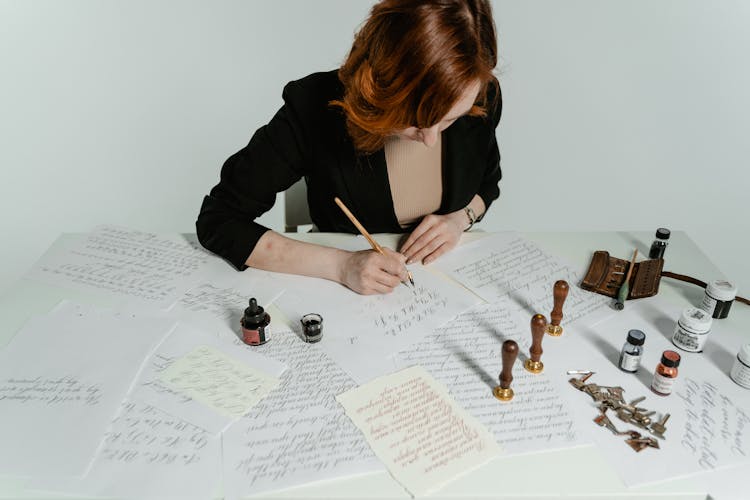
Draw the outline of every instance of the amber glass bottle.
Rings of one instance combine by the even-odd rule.
[[[678,367],[680,363],[680,355],[676,352],[671,350],[667,350],[662,353],[661,362],[656,367],[651,386],[652,391],[658,395],[665,396],[671,394],[674,381],[678,374]]]

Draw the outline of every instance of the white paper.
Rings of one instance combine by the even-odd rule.
[[[244,309],[248,307],[250,298],[255,298],[258,304],[267,308],[284,290],[268,272],[249,268],[242,272],[238,272],[232,269],[231,272],[211,270],[210,281],[200,282],[180,295],[169,313],[208,330],[237,336],[240,329],[240,323]],[[228,270],[230,267],[223,263]]]
[[[293,331],[276,331],[271,341],[256,348],[258,352],[288,364],[289,368],[281,377],[281,385],[260,402],[245,416],[223,433],[224,487],[226,498],[233,499],[261,492],[286,488],[303,484],[371,472],[383,469],[359,431],[345,415],[334,396],[355,386],[354,381],[335,365],[317,345],[304,343]]]
[[[416,366],[377,379],[339,395],[337,399],[344,407],[348,415],[364,434],[375,453],[386,465],[393,476],[414,496],[422,496],[437,490],[457,477],[487,462],[499,454],[500,449],[491,434],[470,415],[454,402],[445,387],[438,383],[422,367]]]
[[[94,231],[64,246],[53,246],[27,274],[28,278],[55,285],[111,294],[126,300],[163,309],[167,308],[205,271],[210,262],[218,260],[200,247],[195,241],[174,235],[165,236],[112,226],[99,226]]]
[[[0,427],[0,470],[11,475],[83,475],[90,464],[104,433],[130,388],[143,362],[174,326],[173,321],[114,312],[67,304],[52,314],[31,319],[0,353],[0,413],[4,422]]]
[[[70,494],[127,498],[155,498],[204,499],[213,497],[219,489],[221,481],[221,442],[219,436],[214,436],[186,422],[162,412],[148,405],[127,401],[122,406],[120,414],[114,419],[88,474],[85,478],[76,480],[36,480],[29,487],[39,490]]]
[[[372,376],[390,372],[393,365],[389,365],[385,358],[420,340],[447,321],[482,301],[478,297],[452,281],[437,275],[419,266],[413,266],[412,271],[415,282],[415,287],[401,285],[388,295],[359,295],[340,285],[329,281],[312,278],[283,276],[286,291],[277,299],[276,304],[297,331],[302,331],[298,321],[304,314],[315,312],[323,317],[323,336],[322,349],[359,383],[369,380]],[[386,371],[379,370],[377,366],[388,367]]]
[[[519,325],[507,300],[502,303],[484,305],[462,314],[422,342],[396,355],[397,364],[402,367],[421,365],[450,389],[457,402],[492,432],[506,454],[526,453],[580,445],[585,443],[567,399],[575,396],[560,392],[566,388],[560,383],[560,373],[566,369],[568,362],[556,350],[556,339],[549,337],[543,340],[543,354],[544,372],[534,375],[522,367],[528,357],[531,339],[529,326]],[[502,345],[505,340],[514,340],[518,343],[519,353],[514,365],[511,387],[515,394],[510,402],[501,402],[493,396],[492,389],[499,384],[499,374],[502,369]]]
[[[581,289],[579,283],[582,277],[577,269],[557,257],[547,254],[534,243],[515,233],[497,233],[459,247],[430,266],[449,275],[489,302],[497,301],[506,296],[516,304],[519,311],[525,311],[529,318],[537,312],[548,317],[553,307],[553,285],[558,280],[566,280],[569,285],[569,292],[563,307],[562,327],[585,316],[590,316],[586,321],[594,321],[613,313],[611,309],[604,307],[612,301],[606,297]]]
[[[286,369],[285,365],[260,354],[247,345],[233,343],[228,336],[219,337],[205,333],[188,324],[179,323],[178,327],[160,346],[147,362],[134,390],[133,399],[153,406],[214,434],[221,432],[278,384],[278,378]],[[175,375],[174,370],[182,365],[179,376],[182,383],[165,379],[165,375]],[[193,360],[197,359],[200,363],[183,364],[191,352]]]
[[[712,357],[704,353],[690,353],[677,349],[670,340],[681,309],[656,298],[628,302],[625,310],[591,327],[581,328],[579,338],[560,344],[570,362],[597,373],[586,382],[609,386],[622,386],[628,401],[640,396],[647,396],[638,406],[656,411],[655,419],[670,413],[664,440],[659,440],[660,449],[647,448],[637,454],[624,443],[624,437],[618,437],[591,422],[588,432],[628,486],[671,479],[695,473],[743,463],[750,463],[750,400],[746,390],[733,383],[724,369],[715,365]],[[672,394],[665,397],[654,394],[650,389],[654,371],[663,351],[668,349],[679,352],[681,361]],[[619,353],[629,329],[640,329],[647,335],[641,365],[637,373],[630,374],[617,369]],[[575,407],[582,420],[595,418],[599,413],[589,396],[572,388],[579,400]],[[636,430],[644,434],[649,433],[619,420],[611,411],[607,413],[618,430]],[[588,344],[590,349],[582,348],[580,340]]]
[[[710,492],[709,498],[712,500],[747,500],[747,478],[750,473],[750,463],[744,463],[744,464],[716,469],[709,472],[693,475],[689,478],[692,484],[700,484],[708,492]]]

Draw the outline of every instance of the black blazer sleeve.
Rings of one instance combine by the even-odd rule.
[[[285,87],[282,95],[284,104],[268,124],[257,130],[247,146],[227,159],[221,170],[220,182],[204,198],[196,224],[198,239],[205,248],[223,257],[240,270],[246,267],[245,263],[261,236],[270,229],[257,223],[255,219],[272,208],[278,192],[285,190],[306,174],[303,152],[309,149],[308,133],[299,117],[306,110],[298,108],[301,103],[298,99],[290,98],[290,94],[294,94],[296,82],[291,82]]]
[[[485,204],[485,215],[487,212],[492,202],[499,197],[500,192],[499,185],[502,175],[500,164],[500,155],[496,135],[496,130],[499,124],[502,112],[502,96],[499,84],[490,88],[492,91],[488,97],[488,118],[491,122],[490,136],[487,144],[486,163],[486,169],[481,183],[477,193],[483,200]]]

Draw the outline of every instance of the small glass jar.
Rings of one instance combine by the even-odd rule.
[[[744,344],[740,349],[730,373],[732,380],[743,388],[750,389],[750,344]]]
[[[665,228],[658,228],[655,235],[655,239],[652,244],[649,253],[649,259],[658,259],[663,258],[671,233],[669,229]]]
[[[711,316],[704,310],[695,308],[685,308],[678,320],[672,339],[674,345],[683,350],[690,352],[702,352],[704,346],[711,330],[712,320]]]
[[[656,367],[651,386],[651,390],[657,395],[664,396],[671,394],[674,382],[678,374],[678,368],[681,359],[678,352],[667,350],[662,353],[661,362]]]
[[[699,307],[710,315],[716,319],[723,319],[727,317],[737,292],[737,287],[730,282],[725,280],[715,280],[708,283],[705,292],[702,302]]]
[[[643,353],[643,346],[646,336],[641,330],[633,329],[628,332],[626,341],[622,348],[619,360],[619,368],[624,371],[631,373],[636,373],[640,365],[641,357]]]
[[[311,313],[303,316],[300,321],[302,326],[305,341],[309,343],[316,343],[320,341],[322,337],[323,319],[319,314]]]

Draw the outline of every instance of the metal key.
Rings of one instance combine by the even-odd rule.
[[[665,425],[671,415],[667,413],[658,421],[651,424],[650,430],[652,434],[661,439],[665,439],[663,434],[666,430]]]

